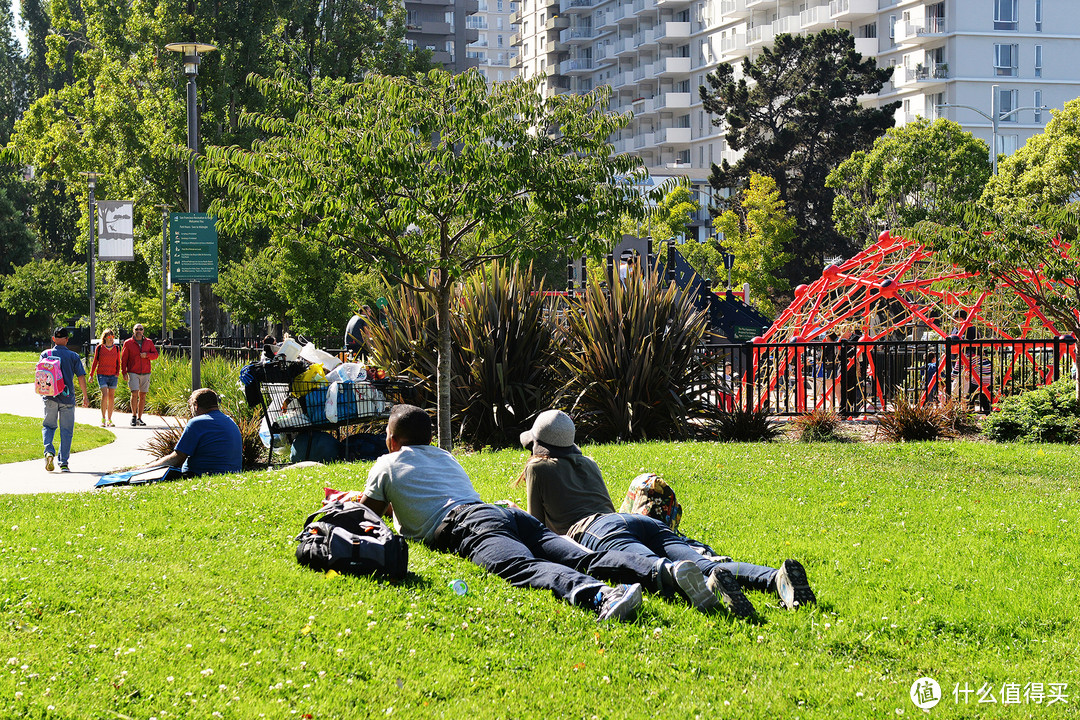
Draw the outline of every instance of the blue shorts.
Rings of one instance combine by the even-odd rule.
[[[99,388],[105,388],[116,389],[118,385],[118,375],[107,375],[97,374]]]

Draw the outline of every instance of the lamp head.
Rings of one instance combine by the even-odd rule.
[[[200,61],[200,54],[211,52],[217,49],[214,45],[191,41],[191,42],[170,43],[165,46],[166,50],[183,53],[184,55],[184,67],[185,75],[192,77],[198,75],[198,65]]]

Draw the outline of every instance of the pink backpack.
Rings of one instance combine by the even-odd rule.
[[[50,356],[45,356],[38,361],[35,374],[35,390],[37,394],[48,397],[56,397],[64,393],[65,387],[61,367],[61,359]]]

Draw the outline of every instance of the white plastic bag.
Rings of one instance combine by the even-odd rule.
[[[299,357],[313,364],[321,364],[328,373],[342,363],[338,358],[317,348],[313,343],[309,342],[299,351]]]

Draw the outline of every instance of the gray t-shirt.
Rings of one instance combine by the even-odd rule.
[[[588,524],[578,528],[578,523],[587,517],[615,512],[615,510],[598,466],[592,459],[580,454],[573,454],[566,457],[553,458],[533,457],[527,462],[524,472],[527,490],[528,512],[556,533],[577,536]]]
[[[364,494],[371,499],[391,503],[396,530],[405,537],[430,543],[439,524],[451,509],[462,504],[482,502],[463,468],[450,454],[438,447],[427,445],[413,445],[380,457],[369,472]]]

